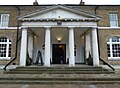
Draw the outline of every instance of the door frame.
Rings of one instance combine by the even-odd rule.
[[[64,53],[63,51],[64,55],[64,59],[63,57],[64,61],[63,64],[66,64],[66,44],[52,44],[52,64],[56,64],[57,63],[53,63],[54,59],[54,46],[56,45],[60,46],[58,45],[63,45],[64,47]]]

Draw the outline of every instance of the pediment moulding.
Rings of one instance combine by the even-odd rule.
[[[102,18],[101,17],[91,14],[88,13],[79,9],[75,9],[65,6],[59,5],[55,5],[57,6],[53,6],[42,10],[37,10],[33,12],[27,13],[29,14],[22,15],[18,17],[18,20],[23,22],[24,21],[59,21],[57,20],[66,21],[98,21]]]

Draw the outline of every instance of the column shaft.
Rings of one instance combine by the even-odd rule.
[[[99,58],[98,45],[97,33],[97,29],[92,29],[92,42],[93,54],[93,66],[99,66]]]
[[[46,28],[45,35],[45,60],[44,65],[48,67],[50,67],[50,42],[51,44],[50,37],[50,28]]]
[[[87,33],[86,36],[85,40],[86,39],[85,52],[86,50],[86,60],[89,56],[89,52],[91,55],[91,50],[90,37],[90,33]]]
[[[28,53],[30,58],[33,58],[33,35],[29,35],[31,36],[28,36]]]
[[[27,29],[23,29],[22,32],[21,46],[20,57],[20,66],[26,66],[26,62],[27,48]]]
[[[73,28],[69,28],[69,66],[71,67],[75,66],[74,51],[74,29]]]

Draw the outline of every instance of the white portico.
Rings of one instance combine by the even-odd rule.
[[[85,63],[85,58],[88,58],[90,52],[91,53],[92,51],[93,61],[93,65],[95,66],[99,66],[99,56],[98,49],[97,30],[97,22],[100,18],[96,16],[89,14],[85,12],[68,7],[60,5],[55,5],[57,6],[52,6],[48,8],[42,10],[38,10],[27,14],[27,15],[20,16],[18,20],[21,21],[22,25],[22,34],[21,43],[20,62],[20,66],[26,66],[26,62],[27,52],[29,55],[33,60],[35,62],[38,50],[40,50],[42,54],[42,58],[44,63],[44,66],[50,67],[50,64],[69,64],[70,68],[71,67],[75,66],[75,63]],[[92,38],[91,40],[90,37],[90,33],[92,33]],[[91,46],[91,41],[92,39],[92,49]],[[85,56],[84,54],[85,51]]]

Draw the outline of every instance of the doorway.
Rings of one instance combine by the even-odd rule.
[[[53,51],[52,54],[52,63],[55,64],[66,64],[66,44],[53,44],[52,51]]]

